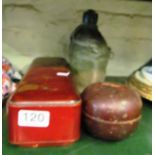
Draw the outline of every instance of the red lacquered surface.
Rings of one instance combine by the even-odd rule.
[[[80,126],[81,106],[81,102],[80,97],[76,94],[75,89],[73,85],[70,70],[66,66],[60,65],[45,65],[38,64],[33,63],[25,76],[18,86],[17,90],[8,103],[8,115],[9,137],[9,142],[13,144],[25,146],[31,146],[35,147],[39,146],[58,145],[65,145],[74,142],[80,138]],[[34,127],[26,126],[21,126],[18,124],[19,114],[20,109],[21,110],[46,111],[50,113],[49,124],[47,127],[40,127],[32,126]],[[52,58],[47,60],[52,62]]]
[[[8,116],[10,121],[9,122],[10,131],[9,134],[9,139],[10,143],[20,145],[27,146],[25,145],[29,146],[58,145],[65,145],[73,142],[79,139],[80,135],[80,118],[79,120],[81,108],[80,110],[80,104],[77,105],[68,107],[64,106],[63,106],[37,107],[26,107],[10,106],[9,109],[9,114]],[[18,118],[18,111],[22,109],[27,110],[34,110],[49,111],[51,115],[50,118],[50,124],[47,128],[31,127],[19,127],[17,122]]]

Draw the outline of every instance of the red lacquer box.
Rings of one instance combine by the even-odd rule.
[[[38,58],[34,60],[27,73],[19,84],[18,88],[7,103],[8,115],[9,143],[17,145],[34,147],[43,146],[47,146],[66,145],[72,143],[76,141],[80,138],[80,127],[81,105],[81,100],[79,96],[76,92],[73,84],[70,70],[65,60],[61,58]]]

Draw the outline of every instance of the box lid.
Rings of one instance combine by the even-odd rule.
[[[16,91],[12,96],[11,99],[11,103],[22,102],[27,103],[31,102],[31,104],[41,102],[52,103],[50,102],[56,103],[60,103],[67,102],[74,103],[74,101],[76,101],[80,100],[80,96],[76,93],[75,88],[73,84],[71,73],[69,67],[63,63],[65,62],[62,58],[63,62],[61,64],[61,60],[57,58],[57,60],[52,58],[48,58],[48,59],[44,58],[40,58],[36,60],[32,63],[32,64],[29,70],[20,83]],[[40,59],[42,63],[39,63],[39,60]],[[56,65],[57,63],[58,61],[58,65]]]

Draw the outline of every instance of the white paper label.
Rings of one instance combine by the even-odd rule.
[[[59,76],[65,76],[66,77],[70,75],[70,72],[57,72],[56,75]]]
[[[19,126],[30,127],[48,127],[49,125],[50,117],[50,113],[47,111],[30,110],[29,110],[20,110],[18,113],[18,124]]]

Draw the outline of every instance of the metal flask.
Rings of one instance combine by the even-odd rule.
[[[103,82],[105,79],[107,63],[111,54],[111,51],[107,44],[105,40],[99,31],[97,26],[98,14],[93,10],[87,10],[83,15],[83,23],[76,28],[73,32],[71,36],[70,48],[69,53],[69,61],[72,69],[73,75],[73,79],[75,83],[77,89],[80,93],[89,85],[96,82]]]

